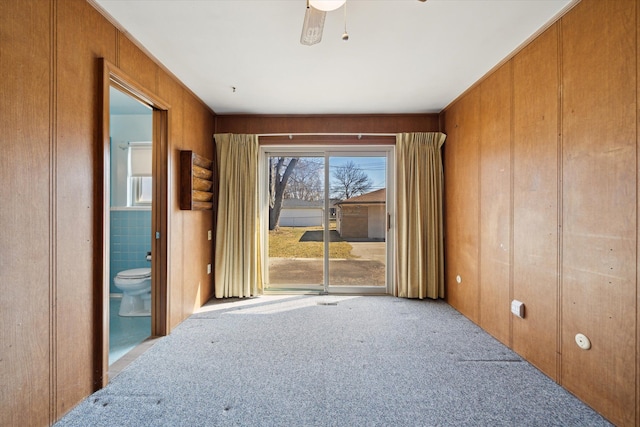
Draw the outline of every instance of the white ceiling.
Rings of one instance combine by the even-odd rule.
[[[327,13],[322,43],[306,47],[299,42],[307,0],[91,0],[218,114],[378,114],[439,112],[490,70],[574,4],[575,0],[430,0],[423,2],[412,0],[347,0],[347,18],[348,42],[340,40],[344,29],[344,8]]]

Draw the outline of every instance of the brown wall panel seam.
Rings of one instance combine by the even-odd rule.
[[[476,264],[477,265],[476,278],[477,300],[476,304],[477,324],[482,327],[482,307],[481,303],[482,299],[481,273],[482,265],[481,263],[482,243],[482,163],[481,159],[482,153],[482,142],[480,138],[478,138],[476,147],[477,153],[476,159],[477,163],[477,180],[478,184],[477,188],[478,196],[478,216],[477,220],[478,240],[478,244]],[[483,103],[483,92],[480,88],[478,91],[478,111],[479,117],[482,117]],[[481,128],[485,122],[483,120],[480,125]],[[477,134],[482,135],[481,131]]]
[[[56,202],[57,186],[56,178],[57,172],[57,35],[57,2],[50,2],[50,37],[49,114],[50,127],[49,136],[49,326],[50,330],[49,337],[49,420],[50,424],[58,419],[57,402],[57,297],[57,253],[56,249],[57,235],[56,230],[57,216]]]
[[[563,40],[562,33],[564,18],[558,22],[557,41],[557,76],[558,82],[557,101],[557,138],[556,142],[557,146],[557,228],[557,273],[556,278],[557,284],[556,289],[557,295],[556,310],[557,314],[556,365],[556,375],[558,384],[562,384],[562,328],[563,320],[562,316],[563,252],[563,98]]]
[[[120,30],[116,28],[115,37],[115,63],[114,65],[119,68],[120,68],[120,40],[121,32]]]
[[[636,55],[636,73],[636,106],[635,110],[636,118],[635,122],[636,124],[636,320],[635,324],[636,332],[636,341],[635,398],[636,405],[635,418],[635,425],[640,425],[640,334],[638,328],[640,321],[640,309],[639,290],[640,282],[638,276],[638,266],[640,263],[640,241],[638,207],[639,194],[638,189],[640,183],[638,173],[638,168],[640,160],[638,150],[638,137],[639,133],[638,124],[639,117],[638,110],[638,96],[639,92],[638,83],[640,59],[640,52],[639,48],[640,36],[640,18],[638,4],[636,1],[636,13],[635,17],[636,21],[636,43],[635,47]]]
[[[510,200],[509,239],[510,243],[509,252],[509,302],[513,301],[514,297],[514,254],[515,250],[514,225],[514,187],[515,177],[514,168],[515,156],[514,152],[515,138],[515,65],[513,58],[510,62],[511,63],[510,72],[510,86],[511,90],[510,97]],[[509,314],[509,335],[508,339],[509,347],[513,350],[513,324],[514,322],[513,315]]]

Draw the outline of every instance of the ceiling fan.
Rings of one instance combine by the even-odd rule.
[[[307,0],[307,5],[304,18],[302,32],[300,42],[301,44],[310,46],[318,43],[322,40],[322,36],[326,13],[337,9],[344,6],[345,24],[344,32],[342,36],[342,40],[347,41],[349,37],[346,27],[346,0]],[[425,3],[428,0],[418,0]]]

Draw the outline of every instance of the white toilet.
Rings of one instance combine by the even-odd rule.
[[[119,272],[114,279],[115,286],[123,292],[123,295],[119,312],[119,316],[150,316],[151,312],[151,268],[137,268]]]

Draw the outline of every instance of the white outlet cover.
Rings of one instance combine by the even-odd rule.
[[[525,307],[523,302],[517,300],[513,300],[511,303],[511,313],[521,318],[524,318],[525,312]]]
[[[211,264],[207,264],[207,274],[211,274]]]
[[[460,284],[462,280],[460,275],[457,275],[456,277],[456,281],[459,285]]]
[[[575,337],[576,344],[582,349],[585,350],[589,350],[591,347],[591,343],[588,337],[580,333],[577,333]]]
[[[208,230],[207,234],[208,240],[212,240],[212,231],[210,230]]]

